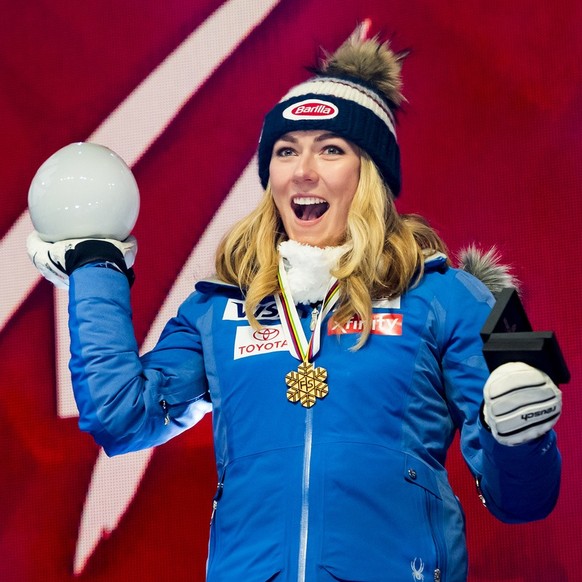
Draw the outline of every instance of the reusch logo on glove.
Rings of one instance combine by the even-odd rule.
[[[524,414],[521,415],[521,418],[526,421],[542,416],[544,416],[552,413],[556,411],[557,406],[554,406],[549,408],[538,411],[528,413]]]
[[[316,118],[321,119],[330,119],[336,117],[339,112],[338,108],[332,103],[316,99],[309,99],[291,105],[284,110],[282,114],[284,118],[292,120],[312,119]]]

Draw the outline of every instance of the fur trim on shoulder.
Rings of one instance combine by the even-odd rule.
[[[479,249],[473,244],[459,252],[459,268],[473,275],[486,285],[493,294],[498,293],[508,287],[517,289],[519,292],[519,282],[514,276],[509,265],[501,264],[501,256],[495,246],[486,251]]]

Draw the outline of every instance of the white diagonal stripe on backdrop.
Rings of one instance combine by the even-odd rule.
[[[223,4],[152,72],[110,115],[87,140],[105,145],[118,153],[130,167],[136,163],[179,112],[184,105],[200,87],[248,35],[251,31],[259,25],[277,4],[280,0],[229,0]],[[40,280],[40,276],[25,256],[25,240],[33,228],[27,210],[15,222],[0,242],[0,273],[16,273],[20,275],[3,282],[2,297],[0,304],[0,333]]]
[[[118,153],[130,167],[136,163],[195,93],[217,68],[264,19],[277,4],[279,0],[229,0],[223,4],[174,51],[124,100],[87,140],[105,145]],[[101,450],[94,469],[81,519],[74,561],[74,573],[80,573],[104,534],[115,528],[133,498],[153,452],[147,450],[111,460]],[[25,240],[33,227],[27,210],[18,219],[0,243],[0,270],[6,273],[18,271],[20,276],[3,289],[4,299],[0,307],[0,332],[19,308],[39,281],[40,276],[24,257]],[[59,412],[64,416],[76,415],[67,367],[68,353],[68,334],[66,328],[66,293],[55,292],[55,305],[57,357],[57,383]],[[217,221],[213,221],[215,235],[205,235],[206,244],[214,245],[220,236],[216,229]],[[152,342],[162,319],[161,313],[144,343]],[[115,503],[104,504],[103,500],[110,494],[114,487]],[[178,293],[186,276],[181,276],[173,289]],[[171,307],[172,301],[166,301],[167,308],[162,310],[164,316]],[[193,252],[193,261],[198,256]],[[21,269],[24,261],[27,268]]]

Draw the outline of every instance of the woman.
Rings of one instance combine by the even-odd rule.
[[[420,217],[397,215],[393,200],[400,190],[399,154],[393,116],[401,101],[400,70],[402,57],[359,31],[326,60],[314,78],[292,89],[266,117],[259,147],[259,173],[266,193],[259,207],[231,231],[217,251],[217,279],[201,282],[167,326],[154,350],[140,358],[131,325],[129,294],[131,271],[123,256],[133,249],[133,240],[44,243],[32,235],[28,251],[47,279],[70,280],[71,369],[82,429],[89,431],[110,455],[160,444],[192,426],[211,401],[218,479],[209,546],[208,581],[322,580],[380,581],[423,580],[465,581],[467,570],[463,515],[443,467],[456,430],[461,431],[461,448],[484,503],[493,514],[508,523],[539,519],[551,512],[559,493],[560,459],[553,428],[561,409],[560,392],[544,373],[519,363],[507,364],[488,376],[479,333],[494,301],[489,291],[475,278],[450,266],[442,240]],[[543,423],[530,423],[524,410],[545,414]]]

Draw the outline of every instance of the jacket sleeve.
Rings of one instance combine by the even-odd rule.
[[[129,288],[126,276],[114,270],[90,265],[76,270],[70,277],[69,300],[69,328],[71,340],[70,368],[75,397],[80,414],[79,425],[81,429],[90,433],[110,456],[146,448],[163,443],[195,424],[210,407],[204,398],[207,390],[200,338],[190,318],[184,314],[188,311],[183,305],[175,318],[169,321],[156,346],[151,352],[140,358],[132,324]]]
[[[556,435],[553,430],[536,440],[522,445],[510,447],[497,443],[490,432],[480,423],[479,412],[483,397],[483,387],[489,373],[482,353],[482,343],[479,333],[492,305],[493,299],[489,292],[477,279],[459,270],[455,275],[454,292],[450,295],[445,317],[444,334],[444,349],[442,363],[447,398],[453,419],[461,431],[461,447],[463,455],[475,479],[483,502],[492,514],[504,522],[515,523],[531,521],[544,518],[551,512],[558,498],[561,470],[561,459],[556,443]]]

